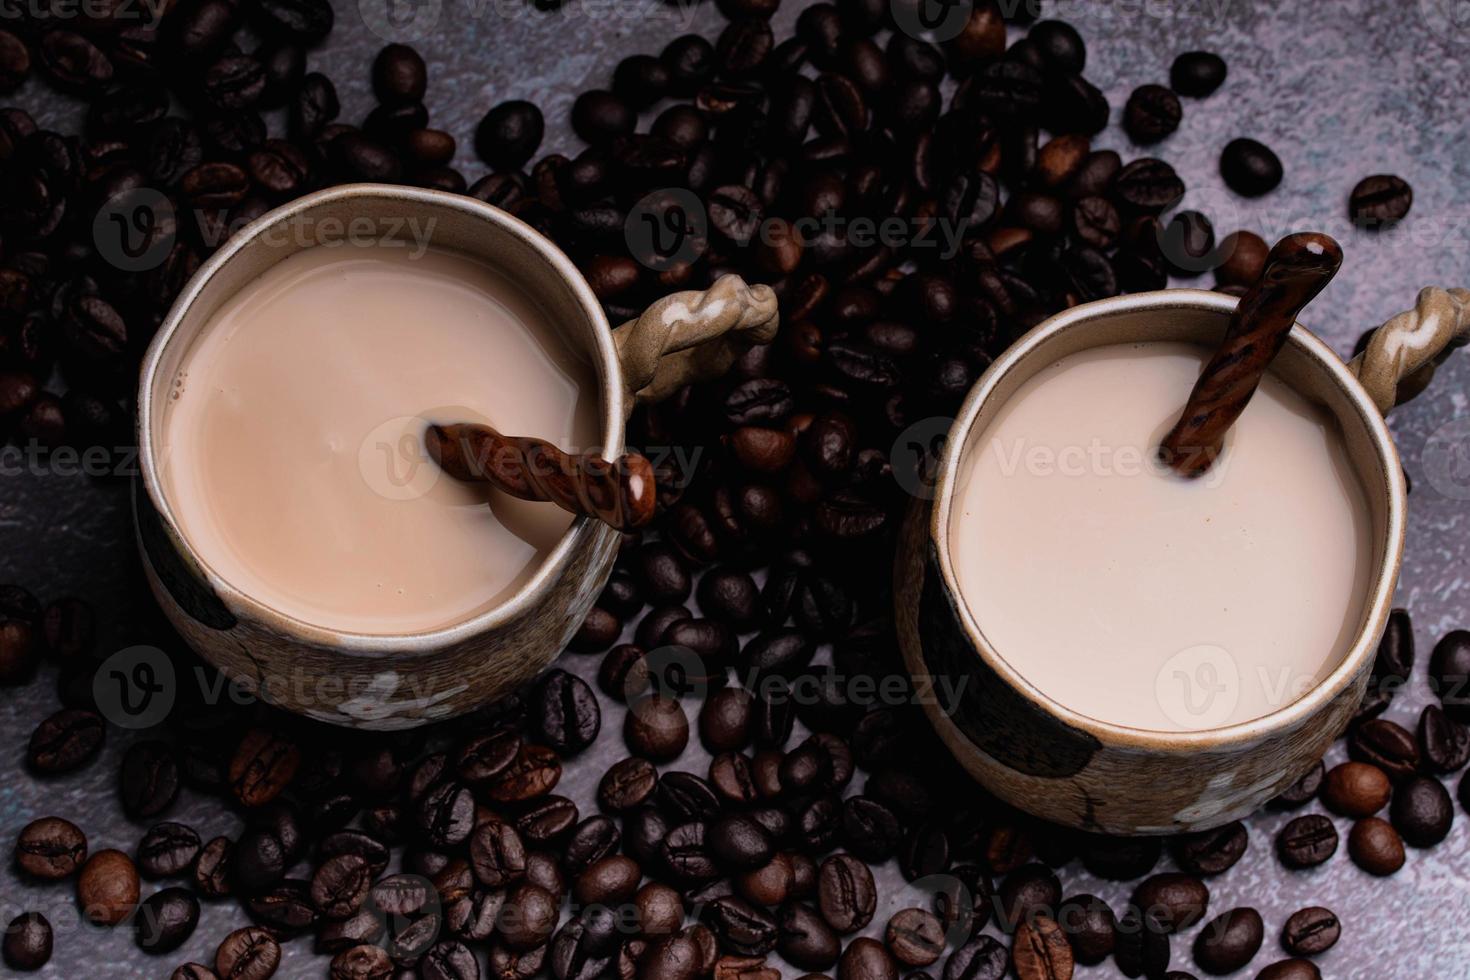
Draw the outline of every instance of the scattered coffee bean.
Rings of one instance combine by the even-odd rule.
[[[1144,85],[1135,89],[1125,105],[1124,116],[1124,125],[1130,137],[1137,143],[1145,145],[1156,143],[1173,133],[1177,129],[1182,117],[1182,109],[1177,95],[1169,89],[1159,85]]]
[[[266,930],[256,927],[248,927],[231,932],[218,947],[215,959],[215,970],[220,980],[267,980],[275,974],[281,960],[281,949],[278,943]]]
[[[16,865],[25,873],[41,880],[61,880],[73,874],[86,862],[88,846],[86,836],[73,824],[61,817],[43,817],[25,826],[17,837],[15,848]]]
[[[1334,812],[1347,817],[1359,818],[1373,815],[1387,805],[1392,791],[1392,785],[1383,771],[1367,763],[1345,762],[1328,771],[1321,792],[1323,803]]]
[[[1416,777],[1393,789],[1393,800],[1390,809],[1390,820],[1405,842],[1414,847],[1433,847],[1448,836],[1454,817],[1454,808],[1448,792],[1436,778]]]
[[[1281,940],[1283,948],[1289,953],[1298,957],[1313,956],[1324,952],[1337,943],[1341,933],[1340,922],[1335,914],[1326,908],[1313,906],[1299,910],[1291,915],[1284,925]]]
[[[117,850],[107,849],[94,853],[82,866],[77,882],[77,897],[82,913],[94,924],[104,926],[117,925],[132,913],[138,902],[140,894],[140,883],[136,867],[128,856]]]
[[[41,969],[50,959],[53,951],[53,933],[51,925],[43,914],[36,912],[26,912],[11,920],[6,927],[3,939],[0,943],[0,951],[6,964],[17,971],[29,972]]]
[[[1446,715],[1463,724],[1470,724],[1470,630],[1453,630],[1440,639],[1432,652],[1429,664],[1429,677],[1433,691],[1440,700]]]
[[[1170,84],[1174,91],[1186,96],[1201,98],[1211,95],[1227,78],[1227,66],[1223,59],[1211,52],[1195,51],[1182,54],[1172,63],[1170,74]]]
[[[1280,184],[1283,174],[1282,164],[1274,152],[1258,141],[1247,138],[1237,138],[1226,145],[1220,157],[1220,172],[1226,183],[1231,189],[1247,197],[1257,197],[1270,192]]]
[[[1354,224],[1360,227],[1375,230],[1392,226],[1407,216],[1413,202],[1413,193],[1409,184],[1401,178],[1393,175],[1373,175],[1363,179],[1353,189],[1349,198],[1349,215]]]
[[[1291,868],[1302,869],[1322,864],[1336,852],[1338,845],[1338,832],[1330,819],[1320,814],[1309,814],[1294,819],[1286,824],[1277,836],[1277,853],[1284,864]]]
[[[1403,840],[1391,824],[1377,817],[1367,817],[1356,822],[1349,833],[1348,842],[1349,855],[1359,867],[1373,875],[1386,876],[1397,872],[1406,860]]]
[[[1264,923],[1259,913],[1254,908],[1242,907],[1230,910],[1207,923],[1195,939],[1193,953],[1196,964],[1207,973],[1218,975],[1228,974],[1242,968],[1252,960],[1261,947],[1264,937]]]

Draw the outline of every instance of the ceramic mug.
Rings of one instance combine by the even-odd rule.
[[[1376,649],[1387,622],[1405,540],[1405,479],[1383,413],[1425,388],[1437,362],[1470,336],[1470,291],[1425,289],[1415,309],[1396,317],[1374,334],[1363,355],[1346,365],[1321,341],[1297,323],[1271,370],[1335,420],[1366,496],[1371,524],[1371,575],[1355,638],[1334,670],[1296,701],[1252,721],[1204,731],[1146,731],[1098,721],[1059,704],[1035,688],[989,644],[959,592],[948,544],[961,462],[1005,402],[1027,380],[1062,357],[1099,346],[1141,342],[1190,342],[1212,348],[1218,342],[1238,301],[1222,293],[1181,289],[1121,296],[1069,308],[1035,327],[992,364],[968,395],[940,453],[930,499],[916,499],[904,523],[895,566],[896,621],[906,667],[916,678],[941,677],[964,680],[956,703],[924,705],[927,716],[958,761],[986,788],[1019,808],[1059,824],[1111,834],[1173,833],[1222,825],[1254,811],[1309,770],[1348,724],[1364,695]]]
[[[694,381],[719,376],[750,346],[772,341],[778,326],[775,296],[768,286],[748,286],[736,276],[725,276],[706,291],[679,292],[657,301],[640,317],[611,330],[598,300],[574,264],[545,237],[505,212],[466,196],[399,186],[361,184],[332,188],[303,197],[253,221],[219,249],[184,288],[145,354],[138,393],[138,432],[142,492],[134,491],[135,525],[148,581],[171,622],[194,650],[238,683],[272,703],[321,721],[360,728],[404,728],[469,712],[502,697],[540,672],[564,649],[607,581],[619,543],[619,532],[588,517],[577,517],[534,574],[510,598],[489,610],[446,628],[408,635],[360,634],[320,627],[287,616],[244,593],[214,572],[180,532],[160,472],[164,407],[186,351],[222,303],[272,265],[305,248],[326,243],[321,229],[358,229],[366,240],[424,235],[429,243],[487,260],[527,292],[592,363],[598,381],[601,448],[610,459],[623,452],[625,421],[636,402],[659,399]],[[306,227],[318,230],[314,237],[295,233]]]

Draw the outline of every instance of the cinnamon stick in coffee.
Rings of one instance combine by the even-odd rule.
[[[520,499],[552,502],[572,513],[594,517],[620,530],[633,530],[651,521],[655,511],[656,489],[652,464],[638,452],[628,452],[612,462],[597,454],[568,454],[547,441],[535,438],[505,436],[486,424],[430,425],[424,438],[429,455],[454,479],[488,482],[504,492]]]
[[[1280,351],[1299,312],[1327,285],[1342,263],[1340,244],[1325,234],[1306,232],[1285,236],[1270,251],[1261,276],[1238,302],[1222,341],[1204,367],[1179,418],[1160,446],[1159,457],[1179,475],[1194,478],[1208,471],[1220,454],[1226,434],[1249,402],[1266,370]]]

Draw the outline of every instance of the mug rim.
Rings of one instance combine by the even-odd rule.
[[[611,456],[622,452],[626,411],[621,368],[608,319],[588,283],[569,257],[544,235],[514,216],[474,197],[431,189],[376,183],[352,183],[319,190],[279,206],[250,222],[209,257],[181,290],[147,348],[140,368],[136,422],[141,481],[172,542],[231,609],[244,607],[252,618],[288,638],[349,653],[380,655],[430,654],[509,624],[536,608],[597,528],[594,519],[577,515],[535,570],[508,599],[466,619],[432,630],[398,634],[364,633],[321,626],[284,613],[236,587],[214,569],[183,534],[169,504],[157,465],[153,427],[158,373],[166,350],[207,284],[248,245],[275,225],[326,204],[353,200],[377,202],[392,201],[450,209],[481,220],[526,245],[547,268],[565,282],[592,328],[592,346],[581,347],[601,363],[599,408],[603,451]]]
[[[1017,364],[1054,336],[1120,314],[1173,309],[1201,310],[1229,315],[1239,302],[1236,297],[1206,289],[1178,288],[1123,295],[1084,303],[1049,317],[1023,335],[987,368],[966,396],[946,439],[937,471],[928,531],[943,581],[970,642],[979,657],[1003,682],[1039,709],[1072,728],[1091,734],[1105,745],[1165,752],[1184,752],[1240,746],[1291,728],[1310,718],[1345,692],[1376,653],[1377,640],[1387,623],[1402,557],[1405,534],[1406,484],[1396,448],[1384,416],[1335,352],[1299,322],[1294,322],[1287,340],[1310,358],[1349,399],[1373,445],[1387,478],[1388,502],[1384,532],[1388,542],[1364,599],[1365,622],[1333,671],[1296,700],[1256,718],[1226,726],[1184,731],[1138,728],[1101,720],[1074,710],[1045,694],[995,650],[985,637],[959,587],[949,545],[949,521],[960,462],[979,415],[1001,381]]]

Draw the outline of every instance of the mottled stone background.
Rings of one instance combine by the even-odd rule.
[[[1207,102],[1186,100],[1182,128],[1159,148],[1190,185],[1185,204],[1208,212],[1221,233],[1244,225],[1271,239],[1289,230],[1320,229],[1339,235],[1348,256],[1342,272],[1304,319],[1344,354],[1363,330],[1408,307],[1422,285],[1470,286],[1470,33],[1470,4],[1453,0],[1309,3],[1244,0],[1045,0],[1045,14],[1073,20],[1089,43],[1087,76],[1107,92],[1117,117],[1126,95],[1138,84],[1165,81],[1176,54],[1199,47],[1218,51],[1231,66],[1226,86]],[[431,122],[460,138],[459,165],[472,180],[483,171],[469,151],[474,125],[487,107],[508,97],[540,103],[549,119],[548,149],[575,149],[565,121],[575,89],[606,85],[620,56],[653,51],[688,28],[714,37],[723,21],[709,3],[685,10],[649,0],[605,0],[542,13],[517,0],[424,0],[392,6],[410,25],[380,32],[387,0],[338,3],[338,27],[310,63],[336,80],[348,119],[359,120],[371,106],[366,65],[383,42],[414,37],[429,62]],[[1470,820],[1458,807],[1454,835],[1432,853],[1411,853],[1406,869],[1390,880],[1372,880],[1342,854],[1308,874],[1285,872],[1271,854],[1273,836],[1286,818],[1269,814],[1250,821],[1250,850],[1242,864],[1212,883],[1212,912],[1251,903],[1265,915],[1269,941],[1253,966],[1269,963],[1283,919],[1304,904],[1330,905],[1344,920],[1344,939],[1321,963],[1328,977],[1376,979],[1469,976]],[[1398,601],[1412,610],[1421,666],[1438,635],[1470,619],[1470,399],[1470,354],[1462,354],[1419,401],[1396,412],[1392,424],[1414,485],[1407,555]],[[137,579],[125,490],[75,477],[27,474],[0,482],[0,581],[20,581],[43,597],[83,594],[100,604],[105,644],[122,638]],[[0,695],[0,844],[7,852],[20,826],[40,815],[58,812],[84,827],[94,848],[133,848],[145,827],[125,820],[115,799],[116,762],[130,738],[114,730],[103,756],[83,772],[55,782],[35,780],[20,763],[31,727],[56,707],[49,671],[28,688]],[[162,977],[186,958],[210,963],[219,938],[246,920],[233,903],[207,903],[199,930],[180,952],[157,961],[138,952],[128,928],[100,932],[79,925],[68,886],[40,887],[18,880],[8,862],[0,877],[0,922],[27,908],[44,910],[58,930],[57,951],[42,977]],[[1392,234],[1371,235],[1346,228],[1345,200],[1358,178],[1377,172],[1399,173],[1413,184],[1416,200],[1411,217]],[[1287,168],[1283,186],[1263,201],[1245,201],[1223,190],[1215,160],[1227,140],[1245,134],[1275,147]],[[558,788],[589,811],[603,765],[622,755],[620,711],[605,703],[603,739],[595,757],[579,759]],[[188,791],[168,816],[195,825],[204,837],[238,831],[238,818]],[[76,125],[79,108],[33,80],[13,100],[49,126]],[[289,943],[281,977],[324,976],[326,963],[305,940]],[[882,869],[880,906],[870,933],[911,900],[894,866]],[[1095,881],[1071,866],[1063,874],[1067,892],[1092,890],[1118,905],[1127,888]],[[1428,697],[1422,678],[1395,703],[1391,716],[1411,726]],[[1115,125],[1100,140],[1128,155],[1139,155]],[[1188,936],[1174,940],[1175,967],[1189,968]],[[695,745],[679,764],[701,772],[706,762]],[[597,659],[568,657],[570,668],[590,676]],[[801,5],[787,0],[777,22],[788,28]],[[1116,976],[1111,963],[1078,976]]]

